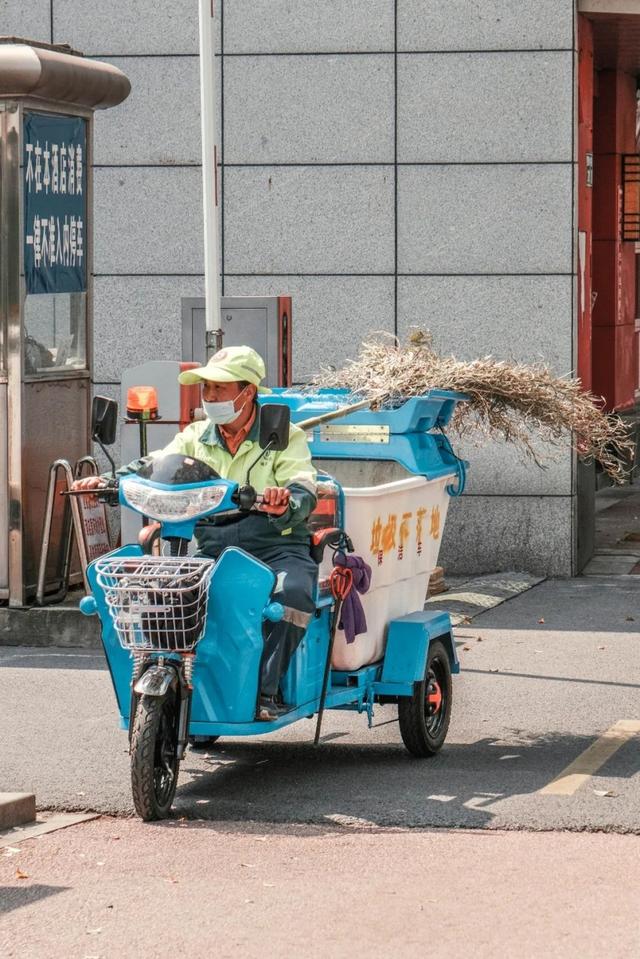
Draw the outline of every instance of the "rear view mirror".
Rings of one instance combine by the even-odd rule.
[[[93,440],[104,446],[112,445],[115,441],[116,437],[118,406],[116,400],[101,396],[95,396],[93,400],[91,422],[91,435]]]
[[[289,444],[290,418],[290,410],[287,405],[270,403],[260,407],[260,421],[259,444],[262,449],[268,448],[279,452],[285,450]]]

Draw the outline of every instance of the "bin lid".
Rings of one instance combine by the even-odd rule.
[[[463,474],[468,464],[456,456],[442,431],[449,424],[457,403],[468,399],[467,395],[453,391],[435,389],[422,396],[408,397],[380,410],[361,409],[315,428],[307,435],[312,457],[320,459],[387,460],[397,462],[411,473],[431,479]],[[357,402],[359,398],[347,390],[325,389],[305,393],[289,389],[274,389],[270,396],[257,399],[261,403],[284,403],[289,406],[294,424]]]
[[[338,426],[385,427],[390,433],[399,434],[421,433],[447,426],[458,403],[468,399],[466,394],[448,390],[433,389],[421,396],[401,398],[395,403],[377,410],[361,409],[333,421],[325,428],[332,431]],[[285,403],[291,409],[291,421],[295,423],[356,403],[362,398],[345,389],[321,389],[303,392],[285,388],[273,389],[271,395],[260,401],[270,403]]]

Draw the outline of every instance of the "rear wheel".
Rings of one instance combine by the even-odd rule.
[[[179,704],[175,689],[169,689],[163,697],[141,696],[137,707],[131,741],[131,778],[133,801],[137,813],[145,821],[163,819],[169,815],[176,788],[180,763],[177,757],[177,724]]]
[[[446,650],[441,640],[435,640],[430,643],[424,679],[414,684],[413,696],[400,699],[398,709],[400,731],[404,744],[409,752],[420,758],[431,757],[440,750],[445,740],[449,725],[452,701],[452,686],[450,661]]]

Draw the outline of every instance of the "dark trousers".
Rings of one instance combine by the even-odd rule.
[[[292,544],[288,547],[283,544],[266,550],[256,551],[253,555],[270,567],[276,575],[276,582],[272,596],[273,600],[282,604],[285,610],[284,618],[279,623],[265,623],[265,640],[261,672],[261,694],[274,697],[278,692],[279,685],[315,611],[315,598],[318,573],[318,565],[310,556],[308,547]]]

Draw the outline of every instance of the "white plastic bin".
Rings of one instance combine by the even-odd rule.
[[[344,486],[345,506],[344,528],[353,541],[355,555],[361,556],[372,567],[371,589],[361,597],[368,628],[366,633],[356,637],[355,642],[348,644],[342,629],[336,632],[332,661],[333,668],[344,670],[352,670],[381,659],[384,653],[388,623],[392,619],[423,608],[430,575],[436,564],[450,497],[445,487],[455,479],[455,474],[430,481],[416,476],[372,487],[356,488]],[[320,578],[330,575],[331,555],[326,555]]]

